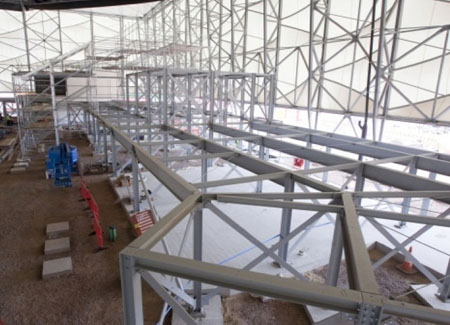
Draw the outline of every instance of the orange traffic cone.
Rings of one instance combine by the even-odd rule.
[[[397,267],[396,268],[406,274],[415,274],[418,272],[414,267],[412,262],[408,260],[409,259],[405,256],[404,262],[401,264],[397,265]],[[410,246],[408,251],[410,252],[408,253],[412,253],[412,246]]]

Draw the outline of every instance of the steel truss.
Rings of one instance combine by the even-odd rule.
[[[227,77],[231,82],[251,84],[257,74],[234,74],[174,69],[155,69],[127,75],[128,101],[121,106],[104,103],[87,111],[95,127],[90,129],[95,135],[99,146],[104,140],[105,153],[110,148],[115,173],[117,148],[122,145],[131,155],[133,173],[137,180],[140,165],[155,176],[158,181],[176,197],[179,203],[152,228],[120,253],[122,289],[126,324],[143,324],[141,280],[145,280],[166,301],[161,319],[166,315],[169,305],[187,324],[197,324],[196,316],[214,295],[220,294],[222,287],[245,291],[303,304],[318,306],[346,313],[359,324],[375,324],[386,315],[409,317],[417,320],[446,323],[450,316],[450,312],[382,298],[372,271],[398,252],[404,254],[439,290],[440,298],[448,300],[448,279],[441,280],[405,248],[433,226],[449,227],[450,184],[435,179],[441,175],[450,176],[450,156],[381,142],[376,142],[277,123],[270,118],[270,104],[258,120],[253,112],[259,108],[244,103],[234,92],[225,92]],[[261,253],[241,269],[205,262],[203,253],[204,221],[206,211],[215,215],[259,249]],[[288,262],[292,251],[322,216],[326,216],[335,226],[326,285],[310,282]],[[224,204],[263,206],[281,210],[280,234],[277,240],[268,246],[239,224],[220,207]],[[364,218],[395,247],[387,255],[374,263],[370,261],[359,220]],[[184,236],[193,231],[193,247],[191,257],[179,256],[174,250],[181,252],[185,239],[175,248],[164,243],[164,252],[155,249],[182,220],[189,222]],[[251,172],[250,176],[207,180],[212,160],[222,158],[233,166]],[[384,219],[423,224],[422,228],[405,241],[399,241],[379,222]],[[201,182],[189,183],[177,174],[171,164],[183,160],[201,160]],[[309,169],[293,170],[267,160],[277,152],[309,161]],[[294,278],[282,278],[253,271],[266,257],[277,263]],[[404,208],[401,212],[367,207],[362,203],[374,199],[390,203],[402,198]],[[207,192],[213,187],[256,182],[255,192]],[[337,277],[343,252],[348,271],[349,289],[337,288]],[[300,224],[292,227],[292,212],[298,210],[313,213]],[[263,181],[270,181],[283,187],[283,192],[264,192]],[[347,175],[338,188],[330,182],[328,175],[337,172]],[[441,203],[439,215],[426,215],[430,200]],[[133,182],[134,210],[139,211],[139,182]],[[411,199],[422,201],[419,213],[411,213],[409,208],[417,210]],[[174,155],[168,149],[174,146],[185,148],[182,154]],[[417,170],[428,171],[430,178],[416,175]],[[394,164],[408,168],[407,173],[390,166]],[[271,80],[271,75],[262,75],[263,80]],[[193,281],[192,285],[184,284],[182,279]],[[229,109],[234,99],[237,109]],[[261,87],[272,87],[261,81]],[[162,147],[163,155],[156,154]]]

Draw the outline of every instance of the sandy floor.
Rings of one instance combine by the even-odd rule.
[[[224,317],[224,325],[264,324],[278,325],[291,324],[306,325],[311,324],[302,305],[298,305],[291,303],[277,300],[267,299],[264,303],[260,298],[256,298],[246,293],[242,293],[223,299]],[[375,275],[382,295],[387,298],[398,296],[410,290],[410,284],[424,284],[429,282],[424,276],[419,273],[414,275],[405,275],[397,271],[394,267],[398,264],[393,260],[389,260],[375,271]],[[324,283],[327,270],[327,265],[306,273],[305,276],[312,281],[317,282]],[[416,321],[404,318],[392,318],[390,324],[395,325],[410,325],[429,324],[422,322]],[[348,285],[345,262],[342,262],[338,283],[339,287],[348,287]],[[417,304],[421,304],[411,293],[396,300]],[[382,256],[379,251],[372,249],[370,253],[371,260],[376,260]]]
[[[33,154],[30,168],[25,173],[12,175],[8,171],[15,158],[10,162],[0,163],[0,319],[7,324],[123,324],[123,317],[118,257],[118,253],[133,239],[129,225],[120,206],[115,203],[116,198],[108,183],[106,175],[85,176],[85,178],[100,208],[102,226],[106,233],[109,226],[114,225],[117,229],[118,240],[113,243],[106,241],[107,250],[96,252],[96,237],[87,235],[92,231],[91,222],[83,202],[79,202],[79,176],[73,176],[73,188],[56,188],[51,180],[46,180],[44,176],[45,158],[43,154]],[[69,221],[71,229],[70,234],[73,275],[43,281],[41,277],[46,224],[60,221]],[[163,302],[148,286],[144,285],[144,306],[146,323],[154,324],[158,321]],[[78,146],[81,156],[91,155],[87,141],[75,136],[65,140]]]

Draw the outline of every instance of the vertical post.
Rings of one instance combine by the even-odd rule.
[[[403,200],[401,213],[404,214],[408,214],[410,208],[411,202],[411,197],[405,197]],[[410,162],[408,166],[409,170],[408,172],[411,174],[416,174],[417,172],[416,164],[417,162],[417,157],[414,157]],[[402,228],[406,226],[406,222],[405,221],[401,221],[396,225],[394,225],[398,228]]]
[[[131,124],[130,123],[131,107],[130,102],[130,80],[129,82],[130,76],[128,75],[126,75],[126,102],[127,114],[129,118],[127,120],[128,131],[127,132],[129,136],[131,132],[130,127]]]
[[[263,61],[262,65],[263,71],[266,75],[267,71],[267,63],[268,65],[267,56],[267,50],[268,46],[267,41],[267,1],[269,0],[263,0]]]
[[[382,5],[381,10],[380,23],[378,39],[378,47],[377,60],[375,82],[374,99],[373,106],[372,125],[373,123],[372,132],[374,141],[376,140],[378,111],[380,99],[378,95],[379,94],[381,74],[383,74],[382,66],[383,62],[383,56],[385,24],[386,8],[386,0],[381,0]]]
[[[202,136],[206,138],[207,118],[207,113],[208,105],[207,107],[208,95],[208,91],[207,87],[208,81],[208,77],[207,75],[201,77],[202,83],[203,83],[202,88],[202,128],[203,128],[202,132]]]
[[[187,90],[188,94],[187,103],[187,118],[188,128],[188,132],[191,133],[192,128],[191,123],[192,125],[192,114],[191,99],[193,95],[192,92],[192,74],[188,74],[187,77]]]
[[[310,134],[309,133],[306,140],[306,144],[308,148],[311,148],[312,147],[312,143],[311,139],[312,135]],[[310,160],[308,159],[309,160],[305,160],[304,169],[306,170],[310,168]]]
[[[139,325],[144,324],[143,318],[142,295],[142,289],[141,276],[136,272],[133,258],[122,253],[120,255],[120,271],[122,292],[122,296],[124,312],[124,323],[127,325]]]
[[[214,71],[210,71],[210,78],[209,82],[210,84],[209,88],[210,94],[209,92],[210,100],[209,110],[210,116],[210,121],[209,119],[210,124],[213,124],[214,123],[215,105],[215,84],[214,86],[215,80],[215,73]],[[210,133],[209,138],[212,139],[212,132],[210,129]],[[220,85],[219,88],[220,90]]]
[[[225,77],[224,79],[224,83],[225,83],[223,95],[224,95],[224,100],[223,117],[223,121],[224,125],[227,125],[228,110],[229,94],[229,81],[228,77]]]
[[[147,71],[145,75],[145,89],[146,95],[145,93],[146,100],[147,112],[147,124],[152,124],[152,119],[151,108],[152,104],[151,99],[151,76],[149,71]]]
[[[352,97],[353,87],[354,76],[356,57],[358,45],[355,38],[353,41],[353,51],[351,68],[350,77],[349,90],[347,100],[346,112],[350,111]],[[359,0],[358,7],[358,12],[356,21],[356,25],[355,32],[358,36],[360,32],[359,27],[361,12],[361,6],[362,0]]]
[[[438,293],[439,298],[444,302],[448,302],[450,298],[450,258],[448,264],[448,265],[446,273],[446,277],[443,282],[440,292]]]
[[[315,0],[310,0],[310,13],[309,18],[310,16],[309,29],[309,36],[308,69],[308,78],[307,99],[307,103],[308,125],[311,129],[311,120],[312,92],[313,70],[313,51],[314,41],[313,43],[314,35],[314,18]]]
[[[327,273],[326,280],[326,284],[332,286],[337,286],[338,279],[341,262],[342,258],[343,248],[343,239],[342,234],[341,221],[342,215],[337,213],[335,221],[333,238],[330,255]]]
[[[365,183],[364,172],[364,166],[365,165],[361,164],[356,172],[356,179],[354,192],[362,192],[364,188]],[[362,197],[358,196],[360,197],[355,198],[354,201],[355,206],[357,207],[361,205]]]
[[[107,134],[107,129],[103,124],[103,129],[102,127],[103,133],[103,140],[104,148],[103,146],[104,153],[104,157],[105,169],[107,173],[108,171],[108,151]]]
[[[256,90],[256,74],[252,73],[251,76],[251,88],[250,92],[251,96],[250,101],[250,127],[252,130],[252,124],[254,121],[255,99],[256,100],[255,96]]]
[[[369,57],[367,79],[366,94],[365,107],[364,122],[362,126],[362,131],[361,138],[366,140],[367,134],[368,118],[369,112],[370,92],[371,78],[373,59],[372,61],[373,55],[373,48],[375,28],[376,18],[376,1],[373,1],[372,13],[371,30],[370,36]],[[362,0],[361,0],[360,5],[361,6]],[[361,161],[361,154],[360,159]]]
[[[428,215],[430,203],[430,198],[427,198],[423,200],[421,208],[421,215],[426,216]],[[434,180],[436,179],[437,174],[433,172],[430,172],[429,175],[429,179]]]
[[[61,21],[60,10],[57,11],[58,24],[59,38],[60,52],[59,50],[60,55],[63,55],[64,51],[63,50],[62,31]],[[61,70],[64,71],[64,60],[61,60]]]
[[[219,6],[219,25],[218,30],[219,28],[218,44],[219,42],[218,49],[218,65],[217,70],[220,71],[222,70],[222,51],[223,47],[222,40],[223,32],[222,34],[223,22],[223,5],[222,1],[217,2],[217,3]]]
[[[68,129],[70,132],[71,126],[71,117],[69,104],[66,100],[66,112],[68,125]],[[75,121],[75,116],[77,115],[74,115],[74,119]]]
[[[202,158],[201,161],[201,181],[202,183],[206,183],[207,182],[208,164],[208,159],[204,158]],[[202,145],[202,154],[207,154],[207,152],[205,149],[205,142],[203,142]],[[206,193],[207,189],[206,187],[201,189],[201,192]]]
[[[163,74],[163,107],[163,124],[167,125],[168,123],[168,73],[167,68],[165,68]]]
[[[152,89],[151,76],[152,78],[150,71],[148,71],[146,75],[146,91],[147,111],[147,122],[151,127],[152,121]],[[152,140],[152,129],[150,126],[148,129],[148,133],[147,137],[149,142],[153,141]],[[152,146],[148,146],[148,151],[151,155],[152,151]]]
[[[56,95],[55,86],[54,73],[53,66],[54,65],[50,64],[50,77],[51,93],[52,109],[54,124],[54,128],[56,145],[58,146],[60,142],[59,143],[58,123],[57,110]]]
[[[259,148],[258,157],[260,160],[264,160],[265,156],[265,150],[262,136],[259,140]],[[257,193],[261,193],[262,191],[263,186],[262,185],[262,180],[258,180],[260,181],[257,181],[257,185],[256,190]]]
[[[193,256],[194,260],[201,261],[202,259],[202,254],[203,220],[203,212],[202,208],[198,208],[194,213],[193,232]],[[201,312],[202,306],[202,286],[201,282],[195,281],[193,285],[194,285],[194,296],[196,300],[195,305],[195,312]]]
[[[88,112],[86,113],[87,123],[87,130],[88,134],[91,134],[92,132],[91,114]]]
[[[325,13],[323,32],[322,49],[320,66],[319,70],[320,74],[319,80],[317,100],[317,107],[315,117],[314,129],[317,129],[318,126],[319,112],[322,106],[323,88],[324,78],[325,66],[325,62],[327,51],[328,39],[329,19],[331,0],[328,0],[323,2],[326,4]]]
[[[94,28],[93,14],[91,11],[89,18],[90,16],[90,29],[91,47],[91,60],[94,60],[95,52],[95,45]]]
[[[22,2],[20,2],[22,5],[22,18],[24,33],[24,38],[26,53],[27,65],[28,71],[32,71],[31,70],[30,53],[29,46],[27,26],[28,26],[26,18],[26,12]]]
[[[276,92],[275,85],[275,80],[274,75],[270,75],[269,97],[268,114],[269,123],[271,123],[273,122],[274,114],[274,109],[275,101],[276,95],[275,97]]]
[[[139,212],[140,210],[140,202],[139,183],[139,177],[138,179],[139,169],[138,162],[136,156],[134,152],[132,152],[132,178],[133,198],[133,208],[134,212]]]
[[[86,109],[82,108],[83,110],[83,125],[86,131],[87,131],[87,114],[88,116]]]
[[[173,122],[175,117],[176,108],[175,106],[176,102],[175,98],[176,88],[177,84],[176,86],[174,79],[174,77],[172,74],[171,79],[171,88],[170,86],[171,92],[171,97],[170,114],[170,118],[169,122]]]
[[[112,166],[113,176],[117,176],[117,161],[116,152],[116,142],[112,131],[111,130],[110,139],[111,143],[112,161]]]
[[[241,82],[240,107],[240,127],[242,130],[245,114],[245,96],[246,78],[244,77],[242,77]]]
[[[92,115],[93,121],[93,141],[94,151],[98,151],[97,150],[98,127],[97,118],[93,116]]]
[[[157,76],[158,86],[158,102],[159,112],[158,116],[159,120],[158,122],[159,124],[163,124],[163,105],[162,84],[162,79],[164,79],[160,76]]]
[[[124,69],[125,65],[124,56],[121,56],[120,61],[120,80],[121,80],[120,84],[121,98],[119,99],[124,99],[125,92],[124,87],[125,89],[125,80]],[[119,40],[120,48],[124,49],[124,20],[123,16],[119,16],[119,29],[120,27],[119,34]]]
[[[398,43],[399,36],[400,32],[399,30],[401,25],[403,8],[403,0],[398,0],[397,8],[396,19],[392,44],[390,59],[390,64],[388,70],[388,76],[385,96],[384,101],[383,113],[383,117],[381,121],[380,130],[379,134],[378,141],[382,141],[382,136],[383,138],[385,120],[390,104],[391,91],[391,87],[390,83],[393,79],[394,75],[394,70],[395,66],[394,62],[397,55]]]
[[[290,208],[283,208],[282,211],[281,221],[280,234],[280,241],[289,235],[291,227],[292,209]],[[284,191],[285,193],[290,192],[294,192],[295,183],[290,176],[285,178],[285,184]],[[287,261],[288,257],[288,249],[289,243],[287,242],[280,247],[278,254],[283,261]],[[291,201],[290,199],[286,201]]]
[[[135,105],[134,114],[138,115],[139,113],[139,73],[135,73]]]
[[[230,6],[229,10],[230,14],[230,22],[231,28],[230,32],[231,44],[230,59],[231,71],[235,72],[235,58],[236,60],[235,51],[235,45],[236,47],[235,38],[235,26],[234,17],[235,15],[234,2],[233,0],[229,0],[229,4]]]

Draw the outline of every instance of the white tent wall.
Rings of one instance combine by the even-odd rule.
[[[116,71],[96,71],[93,77],[82,77],[68,78],[67,83],[67,96],[70,97],[80,92],[81,89],[86,89],[86,91],[82,92],[73,99],[73,101],[88,101],[89,99],[87,88],[90,86],[95,89],[95,97],[91,100],[102,101],[120,100],[122,99],[120,87],[121,83],[120,73]]]

